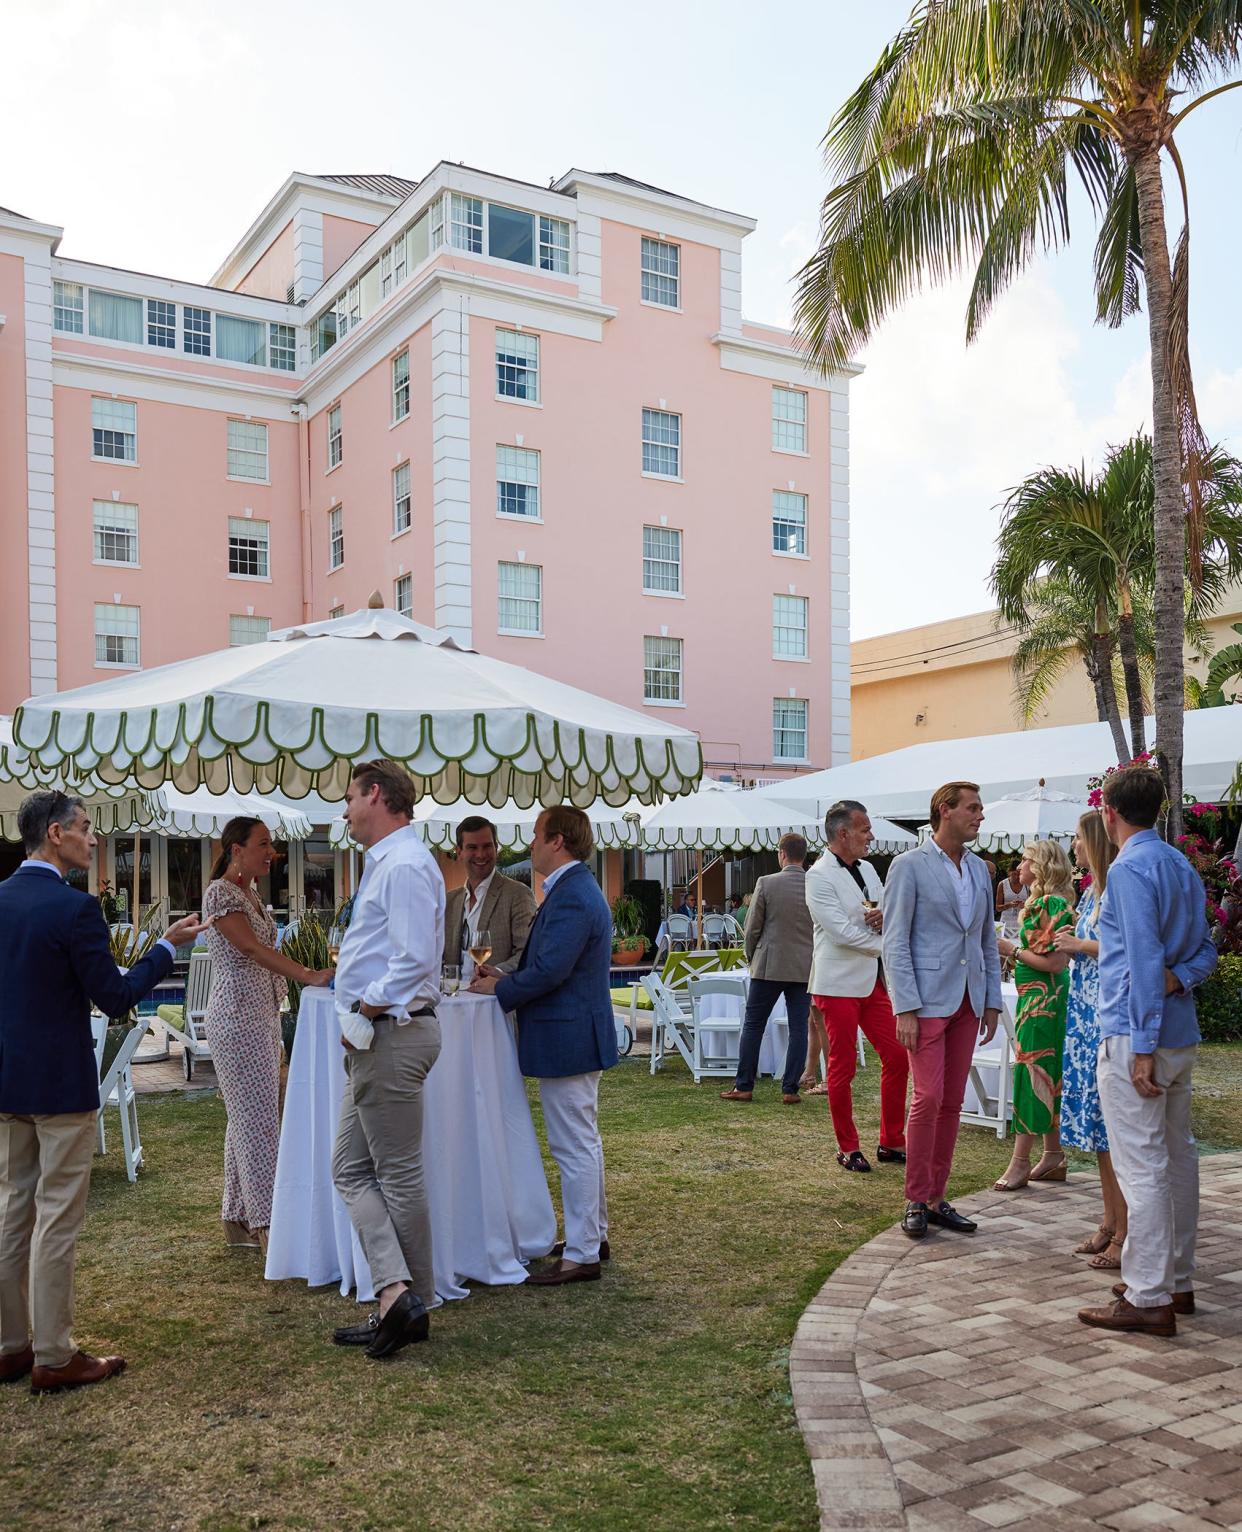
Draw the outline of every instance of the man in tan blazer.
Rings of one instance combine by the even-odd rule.
[[[733,1089],[721,1093],[725,1101],[751,1101],[763,1035],[777,998],[785,997],[789,1034],[782,1088],[784,1105],[800,1104],[798,1086],[806,1058],[810,998],[807,987],[811,967],[813,938],[811,917],[806,903],[804,863],[808,844],[803,836],[791,832],[781,837],[778,848],[779,872],[758,879],[745,923],[744,949],[750,968],[750,983],[739,1051],[739,1065]]]
[[[472,937],[480,930],[489,931],[493,953],[484,967],[493,974],[511,973],[518,965],[537,909],[530,889],[497,870],[498,847],[494,824],[480,816],[469,816],[458,825],[455,838],[459,857],[466,868],[467,882],[446,896],[444,964],[469,966],[472,974],[462,973],[463,983],[474,974],[468,951]]]

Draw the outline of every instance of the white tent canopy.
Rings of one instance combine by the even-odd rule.
[[[864,803],[870,813],[903,820],[925,821],[932,792],[946,781],[964,779],[979,783],[984,804],[1029,789],[1042,777],[1048,788],[1085,800],[1088,779],[1115,763],[1115,751],[1107,724],[1090,723],[924,743],[755,789],[763,796],[821,816],[839,798],[854,798]],[[1242,755],[1242,705],[1191,711],[1185,714],[1185,790],[1201,801],[1215,801],[1229,789]],[[1148,719],[1148,739],[1154,738],[1154,722]]]
[[[499,848],[508,851],[529,845],[535,822],[543,807],[537,804],[524,809],[511,801],[498,808],[461,801],[446,806],[425,798],[415,808],[412,821],[428,845],[446,851],[455,846],[457,825],[467,817],[481,815],[495,824]],[[637,822],[632,805],[628,810],[599,803],[586,808],[597,846],[610,850],[638,845]],[[330,833],[331,844],[338,849],[356,848],[343,817],[332,818]]]
[[[338,801],[344,797],[351,763],[385,755],[405,764],[421,792],[440,801],[576,803],[650,801],[692,789],[702,773],[698,736],[585,692],[459,646],[450,636],[377,606],[333,620],[306,623],[270,633],[262,643],[232,648],[58,694],[28,699],[14,718],[14,739],[44,769],[97,773],[103,781],[155,788],[169,781],[180,790],[279,790],[296,799],[313,790]]]

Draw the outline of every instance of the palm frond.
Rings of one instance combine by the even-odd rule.
[[[1096,242],[1094,262],[1098,320],[1114,329],[1141,307],[1143,261],[1138,216],[1137,185],[1133,167],[1119,158],[1114,171]]]

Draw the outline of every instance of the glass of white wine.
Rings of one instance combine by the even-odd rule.
[[[441,981],[441,991],[447,996],[455,995],[458,991],[460,983],[460,969],[458,964],[443,964],[442,968]]]
[[[492,943],[489,929],[481,928],[475,932],[469,948],[469,954],[477,968],[481,968],[490,958],[492,951]]]

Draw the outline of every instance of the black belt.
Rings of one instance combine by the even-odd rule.
[[[407,1013],[406,1019],[411,1020],[426,1017],[435,1017],[436,1009],[431,1006],[424,1006],[418,1010]],[[403,1018],[393,1013],[383,1013],[371,1019],[373,1022],[390,1021],[401,1024]]]

